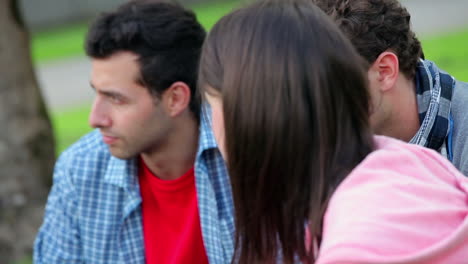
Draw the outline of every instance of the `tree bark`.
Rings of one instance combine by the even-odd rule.
[[[0,199],[0,263],[11,263],[31,254],[33,241],[38,228],[42,221],[43,211],[51,178],[55,156],[54,150],[55,146],[51,124],[34,73],[30,54],[28,33],[21,18],[16,0],[0,0],[0,56]]]

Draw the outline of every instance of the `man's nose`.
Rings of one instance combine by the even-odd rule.
[[[99,128],[110,127],[112,122],[105,105],[104,104],[100,99],[98,96],[94,101],[92,107],[91,112],[89,118],[89,123],[91,127],[95,128]]]

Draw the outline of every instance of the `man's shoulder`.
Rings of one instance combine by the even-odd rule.
[[[466,107],[468,103],[468,83],[463,82],[457,80],[455,84],[452,100],[452,104],[451,111],[456,125],[461,125],[456,123],[462,122],[459,120],[464,120],[467,116],[468,108]],[[468,126],[468,124],[465,125]]]
[[[456,80],[455,83],[454,97],[455,95],[459,95],[464,96],[465,99],[468,98],[468,83],[462,81]],[[457,99],[456,97],[453,99]]]
[[[456,81],[453,96],[451,109],[451,113],[454,121],[453,126],[453,135],[452,142],[453,152],[453,163],[463,174],[468,175],[468,144],[466,144],[468,137],[468,83],[460,81]]]
[[[453,114],[455,119],[459,119],[456,117],[462,117],[466,116],[466,111],[467,113],[468,109],[466,106],[468,103],[468,83],[463,82],[459,81],[455,81],[455,87],[453,91],[452,101],[452,105],[451,109],[452,113]]]

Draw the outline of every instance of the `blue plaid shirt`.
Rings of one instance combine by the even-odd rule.
[[[50,192],[45,212],[44,222],[38,233],[34,247],[34,263],[40,264],[67,263],[90,263],[95,264],[112,263],[145,264],[140,191],[137,177],[138,171],[136,160],[122,160],[111,156],[98,131],[93,131],[81,139],[62,154],[56,164],[54,175],[54,183]],[[195,163],[196,187],[203,240],[208,258],[210,263],[230,263],[233,254],[234,242],[233,204],[229,179],[223,160],[218,150],[212,133],[209,109],[204,109],[201,116],[199,146]]]

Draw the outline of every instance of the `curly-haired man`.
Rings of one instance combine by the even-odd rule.
[[[468,175],[468,146],[465,142],[468,135],[468,111],[466,107],[468,100],[468,84],[456,80],[451,76],[437,67],[433,62],[425,60],[420,42],[416,37],[410,26],[410,13],[396,0],[312,0],[333,19],[352,42],[357,50],[367,62],[368,76],[372,98],[371,123],[376,133],[393,137],[436,150],[453,162],[454,165],[466,175]]]

